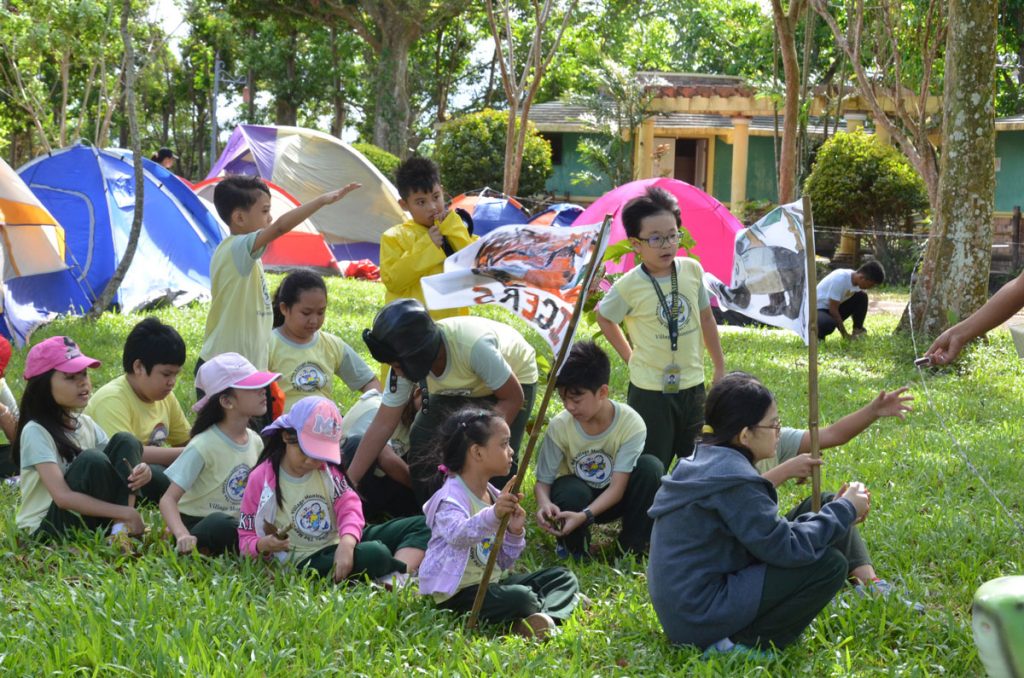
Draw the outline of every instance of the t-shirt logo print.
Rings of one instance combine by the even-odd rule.
[[[250,467],[244,464],[239,464],[232,469],[223,484],[222,489],[225,499],[233,505],[240,506],[242,500],[248,477],[250,471]]]
[[[593,487],[601,487],[608,483],[611,477],[613,466],[612,458],[601,449],[586,451],[574,459],[574,469],[576,476]]]
[[[672,294],[666,295],[666,300],[671,299],[671,306],[673,313],[677,319],[677,327],[681,330],[688,322],[691,312],[690,304],[686,298],[678,293]],[[657,313],[659,321],[664,327],[668,328],[668,319],[663,304],[657,303]]]
[[[326,502],[320,497],[308,497],[301,502],[295,510],[293,518],[294,523],[299,531],[306,536],[313,539],[318,539],[327,535],[331,529],[331,523]]]
[[[489,559],[491,550],[493,546],[495,537],[493,536],[489,536],[480,541],[472,551],[472,555],[475,562],[479,566],[484,567]]]
[[[318,390],[326,383],[325,373],[314,363],[310,362],[306,362],[299,365],[293,372],[291,378],[291,382],[296,389],[303,392],[310,392]]]

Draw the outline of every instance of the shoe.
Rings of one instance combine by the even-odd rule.
[[[393,572],[377,578],[373,582],[387,590],[392,591],[397,591],[409,585],[413,580],[413,576],[406,573]]]
[[[710,646],[703,652],[702,658],[706,660],[718,655],[736,655],[743,656],[750,659],[762,661],[776,659],[776,653],[770,650],[765,650],[741,644],[734,643],[728,638],[724,638]]]
[[[556,541],[555,554],[557,558],[563,560],[571,558],[573,560],[577,562],[582,562],[589,561],[592,557],[589,552],[575,552],[568,549],[562,541]]]
[[[851,333],[851,337],[858,337],[862,335],[867,335],[867,330],[862,327],[860,328],[854,328]]]
[[[549,615],[539,612],[530,615],[523,619],[516,621],[512,628],[513,633],[526,638],[542,641],[553,635],[556,631],[556,625],[553,619]]]
[[[905,605],[913,611],[924,614],[925,608],[921,603],[911,600],[900,594],[895,586],[886,580],[878,578],[866,584],[862,583],[855,584],[853,588],[855,593],[862,597],[873,597],[888,598],[891,596]]]

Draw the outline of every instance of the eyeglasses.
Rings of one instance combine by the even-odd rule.
[[[675,245],[679,243],[681,239],[681,235],[678,231],[673,234],[665,236],[661,235],[656,235],[645,238],[637,238],[635,239],[646,244],[653,248],[658,249],[663,247],[666,245]]]
[[[772,424],[764,425],[759,425],[761,424],[751,426],[751,428],[761,428],[772,429],[776,431],[777,433],[781,431],[782,425],[780,420]]]

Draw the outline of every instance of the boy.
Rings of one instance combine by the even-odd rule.
[[[411,214],[411,219],[387,230],[381,237],[380,250],[381,279],[386,287],[385,304],[405,297],[425,302],[420,282],[421,277],[442,273],[444,259],[477,239],[471,235],[472,219],[464,211],[446,209],[437,163],[427,158],[413,156],[400,165],[396,171],[396,183],[400,196],[399,205]],[[429,311],[435,320],[469,313],[465,308]]]
[[[883,267],[876,261],[871,261],[862,265],[855,271],[848,269],[836,269],[824,277],[817,286],[818,338],[823,339],[836,330],[846,339],[855,338],[867,332],[863,326],[868,308],[868,296],[865,292],[885,282],[885,273]],[[852,333],[847,331],[843,322],[852,316]]]
[[[588,556],[589,527],[593,522],[606,523],[621,517],[623,525],[617,541],[624,552],[646,553],[653,523],[648,513],[665,468],[654,455],[641,455],[648,430],[639,415],[629,406],[609,399],[610,362],[607,353],[590,341],[575,343],[556,379],[556,387],[566,409],[551,420],[537,458],[535,495],[538,507],[536,518],[540,527],[558,538],[559,551],[578,559]]]
[[[703,269],[694,259],[675,256],[680,238],[681,216],[676,198],[663,189],[650,187],[644,195],[629,201],[622,211],[622,224],[642,264],[619,279],[601,301],[597,311],[597,322],[604,335],[629,367],[630,380],[627,402],[644,420],[648,433],[643,454],[654,454],[668,471],[675,456],[688,457],[703,423],[704,401],[704,372],[702,350],[705,345],[713,365],[715,382],[724,374],[724,362],[717,327],[703,283]],[[624,321],[633,345],[628,341],[619,325]]]
[[[269,189],[260,178],[247,176],[232,176],[218,183],[214,192],[214,203],[220,217],[228,226],[231,234],[218,245],[210,264],[211,290],[212,297],[206,324],[204,341],[195,370],[204,362],[219,353],[236,352],[248,359],[260,371],[267,371],[273,318],[272,304],[260,259],[269,243],[291,230],[324,206],[333,204],[362,185],[354,183],[322,195],[281,215],[275,222],[271,219]]]
[[[152,468],[152,481],[143,488],[143,496],[157,502],[169,485],[164,470],[175,461],[190,438],[190,426],[173,391],[178,377],[186,360],[186,346],[178,332],[155,317],[149,317],[136,324],[126,338],[122,355],[123,374],[100,388],[90,399],[85,411],[110,437],[119,432],[129,433],[143,445],[142,460]]]

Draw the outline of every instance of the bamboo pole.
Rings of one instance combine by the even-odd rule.
[[[545,391],[529,437],[526,449],[522,457],[510,491],[513,495],[517,494],[525,477],[554,388],[557,375],[564,361],[597,269],[599,264],[600,245],[604,240],[612,222],[612,215],[608,214],[605,218],[598,236],[594,254],[588,265],[573,312],[557,356],[549,371]],[[506,530],[511,516],[507,515],[501,521],[497,530],[467,624],[468,629],[475,628],[497,558],[502,546]]]
[[[818,380],[818,323],[816,286],[817,282],[812,210],[809,197],[805,194],[802,199],[807,270],[806,275],[808,306],[808,428],[810,436],[810,454],[813,459],[820,459],[819,424]],[[812,468],[812,510],[816,512],[821,509],[821,473],[819,465]]]

